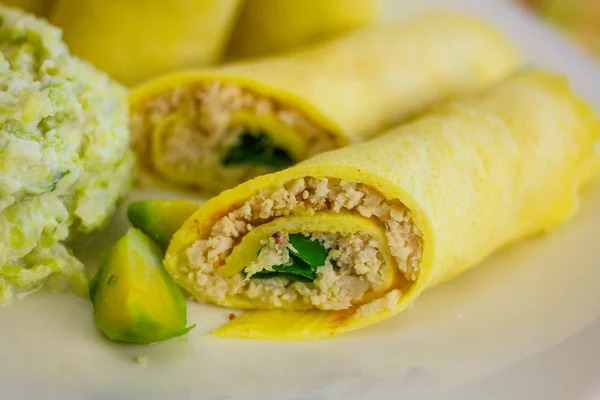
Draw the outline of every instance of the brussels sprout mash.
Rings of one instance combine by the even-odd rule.
[[[86,290],[87,280],[82,264],[72,255],[63,243],[78,233],[86,233],[103,227],[115,209],[117,202],[129,188],[132,176],[133,156],[128,147],[126,90],[88,64],[70,55],[61,38],[61,32],[44,21],[17,10],[0,6],[0,304],[9,302],[14,296],[40,287],[43,283],[60,288],[67,286],[82,291]]]

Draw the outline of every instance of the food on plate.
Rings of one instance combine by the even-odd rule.
[[[205,66],[219,61],[227,43],[241,4],[241,0],[146,0],[142,1],[122,0],[58,0],[50,15],[50,21],[61,27],[64,32],[64,38],[73,53],[91,62],[114,78],[127,85],[135,84],[159,74],[165,73],[182,68]]]
[[[131,343],[144,344],[161,341],[183,335],[195,326],[187,327],[186,303],[182,292],[165,271],[161,260],[163,252],[159,246],[137,229],[131,227],[125,236],[112,247],[101,262],[96,275],[90,285],[90,295],[93,302],[97,327],[111,340]]]
[[[181,226],[200,206],[203,203],[199,201],[177,200],[142,200],[131,203],[127,209],[127,216],[132,226],[140,230],[165,250],[168,246],[173,235]]]
[[[0,4],[13,7],[18,7],[28,12],[33,13],[40,16],[47,16],[53,4],[54,0],[0,0]]]
[[[383,0],[306,0],[300,1],[274,0],[247,0],[242,8],[241,13],[235,26],[226,55],[226,59],[235,59],[270,55],[316,42],[353,30],[370,25],[378,19],[382,10]]]
[[[115,210],[116,204],[124,195],[132,183],[134,160],[129,144],[127,99],[125,89],[91,66],[70,55],[60,36],[60,31],[47,23],[19,10],[0,6],[0,84],[2,88],[0,125],[0,303],[8,303],[12,298],[41,287],[44,282],[51,288],[61,289],[68,285],[81,294],[87,293],[87,278],[82,265],[64,245],[66,240],[104,227]]]
[[[272,339],[309,339],[323,337],[367,326],[397,314],[416,299],[423,291],[474,266],[495,251],[515,241],[549,230],[571,217],[577,210],[578,192],[600,169],[598,143],[600,132],[599,118],[571,92],[565,79],[539,70],[527,70],[476,94],[461,97],[375,139],[318,155],[286,170],[253,179],[208,201],[176,232],[166,254],[165,267],[176,282],[196,298],[227,307],[251,309],[212,333],[218,336]]]
[[[138,153],[140,166],[139,184],[153,186],[159,181],[215,192],[231,187],[252,177],[284,168],[315,154],[365,139],[443,99],[478,88],[501,79],[519,65],[518,50],[493,28],[469,16],[436,13],[422,16],[406,23],[379,27],[354,33],[341,39],[277,58],[230,65],[212,69],[182,72],[165,76],[136,88],[130,95],[132,140]]]

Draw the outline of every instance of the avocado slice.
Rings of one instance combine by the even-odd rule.
[[[90,284],[90,295],[94,308],[97,327],[111,340],[139,344],[146,344],[165,340],[183,335],[195,326],[187,327],[186,305],[184,295],[165,270],[161,261],[163,253],[160,247],[138,229],[130,228],[125,236],[120,239],[106,254],[100,264],[96,275]]]
[[[142,200],[131,203],[128,207],[127,215],[130,222],[134,227],[139,229],[157,243],[164,251],[167,248],[173,235],[194,212],[202,205],[202,201],[174,200]]]

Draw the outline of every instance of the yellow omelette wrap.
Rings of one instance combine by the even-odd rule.
[[[317,42],[362,27],[370,25],[378,19],[382,10],[382,0],[304,0],[300,1],[280,0],[246,0],[234,29],[226,55],[226,59],[235,59],[270,55]]]
[[[219,192],[258,175],[276,171],[321,152],[366,139],[443,99],[493,83],[513,71],[519,64],[518,50],[493,28],[480,21],[467,16],[450,14],[428,14],[406,23],[383,26],[357,32],[331,42],[280,57],[231,65],[218,68],[176,73],[148,82],[135,89],[130,95],[132,138],[141,166],[140,185],[154,185],[161,181],[211,192]]]
[[[63,36],[72,53],[89,61],[116,79],[127,85],[135,84],[161,74],[184,68],[199,67],[213,64],[219,61],[227,43],[241,4],[240,0],[57,0],[49,20],[63,29]]]
[[[186,221],[174,237],[166,255],[165,266],[175,281],[198,299],[226,307],[250,309],[212,334],[219,336],[270,339],[310,339],[324,337],[370,325],[401,312],[425,290],[478,264],[493,252],[513,242],[552,229],[573,215],[578,205],[578,191],[598,173],[600,157],[598,142],[600,127],[596,115],[570,92],[565,79],[538,71],[527,71],[516,75],[481,93],[466,96],[370,141],[318,155],[289,169],[256,178],[210,200]]]

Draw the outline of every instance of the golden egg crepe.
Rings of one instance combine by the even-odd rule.
[[[321,154],[288,169],[256,178],[210,200],[186,221],[174,237],[166,255],[165,266],[176,282],[197,298],[222,306],[251,310],[213,332],[216,336],[270,339],[316,339],[368,326],[401,312],[425,290],[478,264],[493,252],[513,242],[552,229],[573,215],[578,206],[578,191],[598,173],[600,156],[598,146],[600,128],[596,114],[570,92],[565,79],[539,71],[527,71],[516,75],[486,91],[461,98],[418,119],[367,142]]]
[[[215,192],[232,187],[252,177],[281,169],[315,154],[363,140],[445,98],[495,82],[513,71],[519,64],[518,51],[492,27],[470,17],[451,14],[429,14],[406,23],[379,27],[355,33],[335,41],[277,58],[230,65],[218,68],[172,74],[144,84],[130,94],[132,137],[141,165],[140,183],[153,185],[158,181]]]
[[[270,55],[306,45],[362,27],[369,25],[378,19],[381,12],[382,0],[304,0],[300,1],[278,0],[246,0],[234,30],[226,55],[226,59],[235,59]]]
[[[64,39],[72,53],[86,59],[116,79],[127,85],[136,84],[155,76],[183,68],[198,67],[214,64],[220,60],[227,44],[241,4],[240,0],[72,0],[57,0],[50,17],[52,23],[61,27],[64,33]]]

